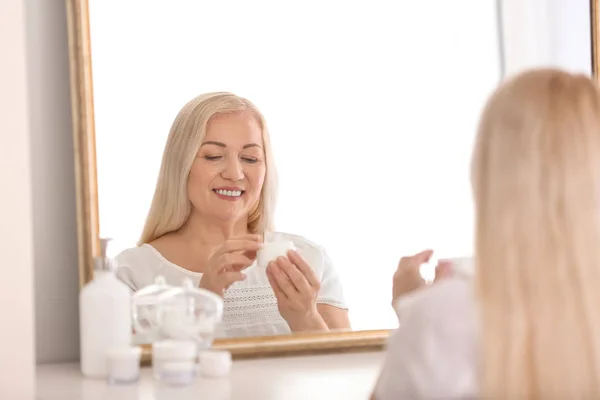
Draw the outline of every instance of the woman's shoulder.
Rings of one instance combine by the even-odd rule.
[[[157,276],[162,276],[169,285],[180,285],[183,279],[188,278],[192,280],[197,285],[202,275],[201,273],[189,271],[180,266],[173,263],[167,259],[151,244],[144,244],[137,247],[127,249],[118,254],[115,258],[115,264],[117,276],[135,290],[143,287],[152,284]]]
[[[129,248],[122,251],[114,258],[114,263],[117,277],[127,284],[131,289],[135,291],[143,287],[152,283],[164,264],[162,258],[154,248],[145,244],[140,246]]]
[[[120,252],[114,259],[117,267],[124,266],[135,267],[136,265],[152,263],[159,263],[160,259],[153,248],[146,244],[126,249]]]

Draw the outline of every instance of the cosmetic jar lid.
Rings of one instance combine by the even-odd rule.
[[[287,240],[279,240],[277,241],[262,243],[261,247],[257,253],[257,264],[266,267],[270,261],[274,261],[277,257],[282,256],[287,256],[288,250],[295,250],[294,242]]]
[[[211,350],[207,350],[199,353],[198,357],[199,359],[199,367],[201,375],[207,377],[223,377],[228,375],[231,369],[232,363],[232,358],[231,353],[227,351]]]
[[[141,355],[141,348],[138,346],[120,346],[118,347],[112,347],[107,350],[107,357],[112,360],[139,360]]]
[[[153,343],[152,348],[153,358],[159,359],[180,360],[186,360],[195,359],[197,355],[197,345],[195,341],[189,340],[161,340]]]

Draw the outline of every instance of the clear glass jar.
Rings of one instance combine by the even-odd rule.
[[[191,340],[168,340],[155,341],[152,346],[152,365],[154,378],[161,382],[170,386],[180,386],[189,384],[196,379],[197,373],[197,356],[198,352],[196,342]]]
[[[158,324],[157,313],[160,295],[174,288],[174,286],[168,285],[163,276],[157,276],[153,284],[147,286],[134,293],[132,297],[132,315],[135,334],[135,341],[139,343],[150,343],[156,340],[160,339],[159,334],[160,329]]]
[[[160,337],[178,340],[195,340],[199,350],[208,349],[212,344],[217,327],[221,320],[223,311],[223,301],[221,297],[207,290],[195,287],[192,281],[186,278],[181,288],[175,288],[165,292],[159,296],[159,306],[157,310],[157,322],[160,329]]]

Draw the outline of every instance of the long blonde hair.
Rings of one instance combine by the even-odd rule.
[[[155,192],[139,244],[148,243],[168,233],[176,231],[186,223],[190,214],[191,206],[187,193],[188,176],[192,165],[206,134],[207,126],[213,117],[220,114],[233,113],[249,110],[254,114],[262,129],[263,146],[265,154],[266,175],[259,201],[248,217],[248,230],[252,233],[263,233],[272,229],[277,185],[277,178],[267,125],[263,116],[256,106],[248,100],[228,92],[214,92],[200,95],[188,102],[179,112],[172,125],[164,150]]]
[[[503,83],[489,100],[481,119],[472,164],[472,179],[476,213],[475,261],[477,268],[477,285],[482,322],[482,361],[481,394],[484,399],[584,399],[600,398],[600,95],[597,86],[588,77],[550,69],[538,69],[519,74]]]

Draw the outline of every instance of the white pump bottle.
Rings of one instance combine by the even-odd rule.
[[[132,339],[131,289],[116,277],[111,259],[107,257],[107,247],[110,239],[101,239],[101,256],[94,258],[94,278],[81,290],[79,299],[80,327],[80,362],[82,374],[89,378],[107,378],[107,353],[109,349],[130,346]]]

